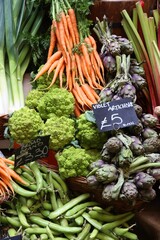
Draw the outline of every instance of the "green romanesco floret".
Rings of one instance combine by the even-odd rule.
[[[25,102],[25,106],[26,106],[33,109],[37,109],[38,104],[39,100],[43,97],[45,93],[44,91],[40,91],[39,89],[32,89],[28,94],[26,97]]]
[[[44,123],[39,114],[36,110],[32,109],[30,109],[26,106],[14,112],[13,113],[11,117],[9,118],[8,122],[8,126],[11,137],[14,140],[18,143],[21,144],[25,144],[29,142],[35,138],[38,137],[44,126]]]
[[[73,146],[69,146],[71,147],[66,148],[62,151],[57,153],[56,156],[59,168],[59,172],[62,178],[65,179],[70,177],[85,176],[89,173],[89,167],[90,163],[96,160],[97,160],[98,154],[96,151],[93,151],[93,153],[82,148],[76,148]],[[94,153],[96,152],[97,154]]]
[[[93,148],[98,149],[102,149],[103,146],[107,139],[107,133],[105,132],[99,132],[98,128],[97,127],[96,123],[94,123],[86,119],[85,113],[84,113],[80,115],[76,122],[77,122],[77,127],[76,138],[79,142],[80,146],[81,146],[86,149],[91,149]]]
[[[50,139],[49,144],[50,149],[52,149],[56,151],[62,149],[67,145],[74,139],[75,135],[75,122],[73,119],[63,116],[59,117],[53,117],[46,120],[43,130],[42,135],[50,135]]]
[[[45,94],[40,100],[37,108],[39,112],[41,117],[46,120],[47,119],[53,116],[55,116],[59,117],[64,116],[68,117],[72,115],[74,112],[74,106],[75,100],[74,102],[74,97],[71,92],[70,93],[67,89],[61,88],[52,88],[47,92]]]

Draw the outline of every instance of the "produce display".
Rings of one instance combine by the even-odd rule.
[[[78,195],[73,193],[71,194],[66,184],[57,172],[44,165],[34,162],[32,162],[16,169],[16,174],[20,176],[21,182],[16,176],[16,180],[10,182],[14,192],[13,191],[14,196],[8,201],[1,204],[0,221],[7,229],[7,235],[11,237],[16,236],[21,234],[23,239],[93,239],[118,239],[138,239],[136,234],[132,230],[135,224],[133,219],[134,213],[130,212],[119,214],[114,214],[111,208],[103,208],[96,202],[91,199],[89,193],[80,194]],[[14,162],[8,159],[2,159],[6,162],[8,169],[12,170],[9,166],[13,166]]]
[[[40,137],[49,137],[47,151],[54,151],[53,164],[47,164],[44,159],[30,158],[23,159],[18,166],[16,165],[17,157],[16,153],[9,157],[0,157],[0,201],[1,205],[0,216],[0,223],[3,229],[0,238],[21,235],[23,240],[45,239],[96,240],[137,240],[135,214],[143,206],[157,198],[157,186],[160,190],[160,149],[159,126],[159,99],[158,95],[159,83],[159,77],[158,19],[156,9],[153,13],[154,17],[151,24],[151,19],[146,17],[140,2],[135,3],[133,21],[125,9],[122,13],[122,25],[126,34],[126,38],[112,33],[112,25],[107,18],[107,14],[100,19],[96,18],[95,23],[87,18],[90,13],[90,7],[94,5],[94,1],[56,0],[40,2],[39,7],[46,6],[49,10],[50,25],[48,33],[47,51],[45,51],[46,59],[30,72],[31,77],[30,82],[32,88],[24,99],[21,93],[23,77],[32,57],[30,45],[23,45],[24,38],[20,39],[19,33],[31,31],[30,24],[35,21],[36,30],[32,33],[34,37],[40,28],[45,12],[44,8],[39,14],[35,8],[36,0],[29,4],[28,0],[18,7],[18,14],[23,9],[20,18],[13,18],[15,26],[10,26],[11,33],[18,38],[13,38],[12,42],[17,51],[13,50],[13,59],[20,77],[19,84],[16,91],[20,98],[20,102],[16,105],[16,98],[9,89],[10,83],[4,85],[10,95],[6,106],[10,108],[8,120],[6,126],[5,137],[26,150],[20,153],[22,157],[27,156],[27,145],[32,150],[30,144]],[[128,101],[129,106],[133,111],[135,119],[128,124],[114,123],[114,120],[125,118],[125,109],[122,118],[119,115],[123,100]],[[99,129],[98,118],[95,113],[97,109],[102,109],[105,116],[103,121],[104,125],[111,121],[111,130]],[[7,41],[6,47],[8,56],[10,43],[6,39],[7,22],[6,27],[3,32],[2,46]],[[10,10],[10,15],[14,15],[14,11],[18,5],[12,5],[10,0],[7,0],[7,5]],[[152,26],[157,26],[148,41],[142,34],[148,33]],[[110,106],[112,113],[109,120],[105,106]],[[6,77],[12,67],[10,61],[5,70]],[[25,66],[21,66],[23,52],[26,58]],[[148,23],[146,31],[143,23],[144,17]],[[33,20],[23,21],[26,15]],[[93,36],[92,32],[96,34],[97,42]],[[141,33],[137,28],[141,24]],[[4,1],[2,1],[2,5],[5,11]],[[117,103],[117,109],[112,103]],[[4,115],[7,108],[2,110]],[[11,85],[16,86],[14,80]],[[3,93],[0,97],[3,101]]]

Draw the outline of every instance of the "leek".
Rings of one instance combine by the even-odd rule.
[[[44,17],[45,9],[41,9],[41,4],[35,6],[36,0],[28,1],[30,0],[1,0],[0,3],[0,55],[1,59],[0,68],[0,115],[10,114],[24,106],[24,100],[23,79],[32,57],[32,51],[30,42],[37,35],[42,23]]]

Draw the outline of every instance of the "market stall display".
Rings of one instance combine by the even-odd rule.
[[[18,147],[12,156],[2,158],[1,195],[0,194],[1,205],[0,220],[3,230],[1,237],[7,236],[12,237],[19,235],[22,239],[105,239],[114,240],[140,239],[136,231],[137,213],[158,198],[160,162],[159,117],[155,110],[159,104],[157,96],[158,88],[153,84],[158,82],[158,72],[152,75],[155,69],[159,62],[157,42],[154,38],[154,57],[146,53],[142,41],[134,42],[135,31],[138,39],[142,36],[142,32],[138,33],[138,28],[132,32],[133,27],[127,11],[123,8],[122,15],[122,25],[127,34],[123,37],[112,32],[112,27],[105,13],[102,18],[97,17],[94,23],[87,18],[93,5],[94,1],[52,0],[50,4],[50,26],[48,46],[45,59],[39,67],[31,72],[30,84],[32,88],[24,99],[24,105],[13,111],[8,117],[6,127],[5,136]],[[136,2],[134,12],[134,25],[143,14],[142,2]],[[141,56],[150,57],[151,64],[139,56],[137,49],[142,46]],[[147,74],[145,65],[152,66],[152,72],[149,67],[151,79]],[[50,151],[53,151],[49,164],[45,160]],[[155,8],[153,21],[158,21],[157,13]],[[97,35],[97,43],[91,32]],[[155,98],[151,98],[154,91],[156,91]],[[154,26],[158,32],[158,22]],[[8,178],[4,172],[9,173]]]

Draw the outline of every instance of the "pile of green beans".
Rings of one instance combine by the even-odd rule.
[[[60,240],[66,239],[73,240],[115,240],[126,239],[137,240],[138,238],[136,234],[131,231],[132,226],[130,221],[134,221],[134,214],[130,212],[118,214],[111,212],[111,208],[103,208],[96,202],[91,199],[89,193],[85,193],[78,195],[74,193],[71,198],[71,194],[65,182],[57,172],[37,162],[32,162],[16,170],[27,183],[26,185],[23,185],[14,181],[12,185],[16,194],[13,198],[5,202],[1,205],[0,218],[0,222],[2,226],[8,226],[8,236],[11,237],[21,234],[23,240],[45,240],[49,239]]]

